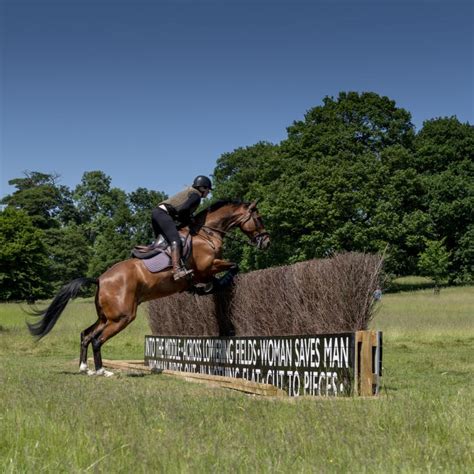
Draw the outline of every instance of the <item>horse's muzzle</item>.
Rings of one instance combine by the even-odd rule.
[[[269,232],[262,232],[253,237],[251,241],[258,249],[263,250],[267,249],[270,245],[270,237],[268,233]]]

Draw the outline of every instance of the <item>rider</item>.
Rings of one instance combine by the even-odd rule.
[[[175,281],[185,277],[193,271],[183,267],[181,262],[182,246],[178,228],[189,224],[194,212],[198,207],[202,198],[207,197],[212,188],[212,182],[208,177],[200,175],[194,179],[192,186],[186,188],[182,191],[158,204],[158,205],[152,212],[152,224],[154,233],[156,239],[160,233],[165,237],[171,247],[171,255],[173,270],[173,277]]]

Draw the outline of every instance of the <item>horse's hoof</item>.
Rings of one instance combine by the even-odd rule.
[[[83,363],[80,364],[79,371],[81,373],[86,373],[88,372],[88,368],[87,364],[83,362]]]
[[[114,375],[114,373],[106,370],[103,367],[96,371],[96,375],[99,376],[110,377]]]
[[[96,371],[95,370],[87,369],[87,371],[85,372],[88,376],[92,376],[96,375]]]

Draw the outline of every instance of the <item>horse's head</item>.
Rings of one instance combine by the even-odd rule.
[[[237,222],[236,225],[249,237],[251,245],[254,245],[258,248],[263,250],[268,248],[270,244],[270,237],[263,224],[263,222],[257,208],[257,201],[253,201],[252,203],[242,203],[242,215]]]
[[[221,233],[222,236],[228,234],[231,229],[238,228],[250,238],[250,244],[260,249],[266,249],[270,244],[270,239],[269,234],[264,227],[262,219],[257,209],[257,201],[250,203],[244,203],[240,201],[218,201],[201,212],[195,217],[195,228],[202,228]]]

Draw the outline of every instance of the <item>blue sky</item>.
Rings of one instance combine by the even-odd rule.
[[[395,100],[398,106],[409,110],[418,130],[425,119],[456,115],[461,121],[473,123],[473,2],[465,0],[277,1],[247,0],[3,0],[1,7],[1,140],[0,197],[15,191],[7,181],[22,176],[25,170],[61,174],[60,183],[74,188],[85,171],[102,170],[112,178],[112,185],[130,192],[142,186],[171,194],[178,191],[198,174],[211,174],[220,155],[262,141],[277,143],[286,137],[286,127],[328,96],[336,96],[341,91],[373,91]]]

